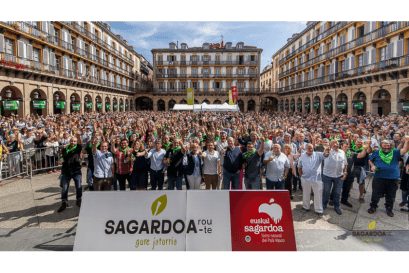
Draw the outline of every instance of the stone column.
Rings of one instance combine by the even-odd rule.
[[[388,88],[388,90],[391,96],[391,114],[396,115],[398,115],[398,110],[397,106],[398,102],[398,97],[396,91],[396,82],[395,84],[391,84],[390,88]],[[386,112],[385,114],[387,114]]]

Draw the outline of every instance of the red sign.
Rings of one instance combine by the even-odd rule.
[[[231,225],[232,247],[232,251],[296,251],[296,246],[290,200],[288,191],[230,191],[230,211]]]
[[[233,86],[231,87],[232,91],[232,98],[234,103],[237,103],[238,99],[237,87],[235,86]]]

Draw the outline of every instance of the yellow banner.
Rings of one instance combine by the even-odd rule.
[[[229,90],[229,105],[234,105],[232,93],[232,90]]]
[[[188,88],[187,91],[187,101],[188,105],[192,105],[194,104],[194,100],[193,96],[194,96],[193,92],[193,88]]]

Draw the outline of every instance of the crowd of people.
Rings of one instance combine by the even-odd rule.
[[[380,199],[384,197],[387,216],[394,217],[393,208],[398,189],[401,188],[402,202],[398,205],[408,212],[409,150],[409,118],[401,116],[353,116],[341,114],[325,115],[275,112],[213,113],[135,111],[131,112],[89,113],[82,115],[77,113],[42,116],[34,115],[23,117],[14,116],[2,117],[0,121],[0,153],[2,166],[3,160],[7,160],[9,174],[20,174],[23,158],[28,159],[26,167],[35,172],[45,169],[51,174],[61,168],[60,185],[62,189],[62,203],[57,212],[62,212],[68,205],[68,190],[71,179],[75,182],[77,205],[81,207],[82,191],[82,169],[85,162],[87,173],[86,178],[90,191],[117,190],[163,190],[166,183],[168,190],[182,190],[183,180],[187,189],[210,189],[240,189],[253,190],[262,189],[263,182],[268,190],[288,190],[291,199],[297,190],[303,191],[303,210],[309,210],[313,194],[315,212],[321,216],[328,205],[341,215],[341,204],[350,207],[354,206],[349,202],[351,188],[357,182],[359,190],[359,202],[365,203],[365,184],[372,182],[372,194],[368,213],[375,213]]]

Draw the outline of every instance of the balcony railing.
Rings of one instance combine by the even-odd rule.
[[[279,92],[281,92],[301,88],[303,88],[320,84],[328,83],[336,81],[348,80],[350,78],[356,77],[369,74],[368,75],[387,70],[395,69],[399,67],[409,66],[409,54],[401,57],[396,58],[392,58],[389,60],[385,60],[377,62],[377,63],[359,67],[345,71],[338,72],[333,74],[307,81],[298,83],[283,87],[279,88]]]
[[[172,73],[174,74],[156,74],[156,78],[254,78],[258,76],[259,75],[255,73],[247,74],[210,74],[206,73],[202,74],[178,74]]]
[[[195,93],[221,93],[223,92],[227,94],[231,88],[212,88],[208,87],[210,88],[193,88]],[[162,88],[158,87],[160,88],[154,88],[154,92],[187,92],[187,88],[170,88],[172,87],[166,88]],[[260,93],[261,89],[259,88],[242,88],[238,87],[237,89],[238,93]]]
[[[322,54],[291,69],[283,72],[279,74],[279,78],[280,78],[304,68],[319,62],[324,61],[344,52],[352,49],[356,47],[372,41],[385,36],[391,33],[399,30],[405,27],[409,26],[409,22],[393,22],[385,26],[379,28],[371,32],[366,34],[363,36],[339,46]],[[325,54],[325,58],[323,57]]]
[[[193,61],[164,61],[158,60],[157,62],[156,60],[156,65],[172,65],[176,66],[185,65],[196,65],[200,66],[207,65],[211,66],[220,65],[230,65],[235,66],[239,65],[252,66],[256,66],[258,62],[256,61]]]
[[[80,80],[97,84],[118,88],[124,90],[135,91],[135,88],[127,87],[126,85],[116,84],[113,82],[108,82],[100,79],[92,75],[88,72],[81,73],[71,70],[31,60],[23,58],[18,57],[10,54],[5,53],[1,53],[1,58],[8,62],[11,61],[19,64],[23,64],[26,66],[25,70],[41,73],[46,73],[73,79],[76,80]],[[0,64],[1,65],[5,64]]]
[[[338,22],[337,24],[331,27],[323,33],[319,34],[314,38],[307,42],[303,45],[297,49],[290,53],[285,57],[283,59],[279,60],[279,65],[280,65],[299,53],[323,39],[334,33],[348,24],[348,22]]]

